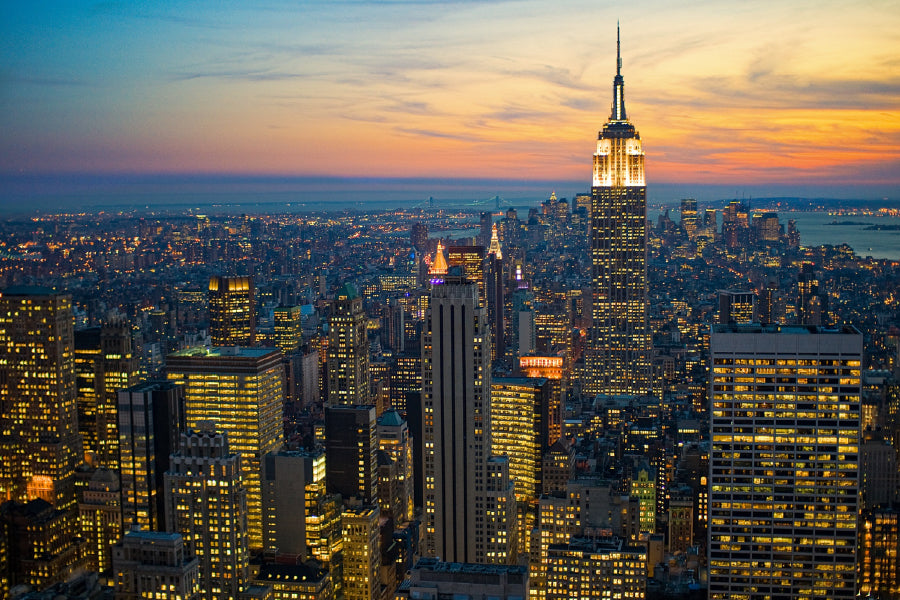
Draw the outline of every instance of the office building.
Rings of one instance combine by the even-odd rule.
[[[334,600],[334,585],[330,572],[326,569],[304,564],[287,564],[267,563],[260,566],[260,570],[253,578],[254,584],[271,588],[271,600]]]
[[[247,519],[247,493],[242,481],[241,458],[229,448],[229,434],[215,431],[213,422],[202,422],[199,429],[181,435],[180,450],[171,457],[171,470],[165,476],[166,531],[182,535],[187,556],[197,556],[199,564],[201,597],[207,600],[237,600],[240,594],[249,583],[249,561]]]
[[[472,600],[520,600],[529,598],[529,580],[527,568],[520,566],[488,565],[444,562],[434,558],[421,558],[409,572],[407,577],[399,587],[394,596],[394,600],[461,598]]]
[[[327,387],[328,392],[327,401],[330,406],[369,404],[369,348],[367,336],[367,318],[363,310],[362,299],[351,285],[345,284],[339,291],[332,307],[328,322]]]
[[[282,306],[274,309],[273,313],[275,340],[275,344],[282,352],[285,355],[296,353],[300,348],[302,341],[301,306]]]
[[[344,509],[341,517],[343,534],[343,596],[345,600],[375,600],[381,597],[381,584],[379,576],[381,557],[379,539],[379,524],[380,512],[378,506],[365,505]]]
[[[325,441],[327,468],[326,475],[328,492],[340,494],[346,500],[354,499],[365,504],[377,503],[378,493],[377,457],[378,445],[376,423],[376,409],[374,405],[361,406],[333,406],[325,408]]]
[[[74,510],[76,502],[74,480],[75,467],[82,462],[82,441],[78,432],[74,362],[73,317],[71,298],[48,289],[35,287],[13,287],[0,292],[0,426],[0,497],[21,502],[39,498],[64,511]]]
[[[621,53],[617,52],[617,73],[614,79],[612,111],[609,119],[600,132],[593,160],[593,172],[590,238],[593,289],[591,339],[586,358],[586,380],[582,386],[588,394],[645,394],[650,388],[650,335],[647,325],[646,213],[646,194],[643,151],[640,137],[633,124],[627,119],[624,98],[624,82],[621,72]]]
[[[250,346],[255,343],[256,321],[256,311],[255,288],[252,277],[230,277],[212,276],[210,280],[208,290],[210,324],[209,331],[211,342],[214,346]]]
[[[900,514],[895,506],[885,506],[864,510],[860,516],[857,573],[857,588],[859,596],[890,599],[900,597]]]
[[[629,546],[623,539],[614,537],[573,537],[566,543],[550,545],[548,551],[547,586],[546,599],[551,600],[621,598],[643,599],[646,595],[648,553],[645,546]]]
[[[757,298],[754,292],[746,291],[722,290],[718,292],[719,307],[718,324],[724,324],[735,323],[740,324],[753,323],[759,321],[757,310]]]
[[[167,378],[185,388],[185,421],[188,428],[197,429],[202,421],[213,421],[220,431],[227,432],[231,451],[240,454],[244,485],[247,491],[247,515],[251,549],[262,549],[262,507],[260,473],[262,456],[279,448],[283,442],[283,370],[280,350],[267,348],[224,347],[220,348],[190,348],[167,356]]]
[[[103,574],[112,568],[112,547],[121,539],[123,531],[120,482],[119,475],[115,471],[101,468],[93,471],[83,487],[78,491],[78,514],[79,532],[84,542],[87,570]]]
[[[94,466],[115,469],[119,469],[119,445],[117,403],[117,392],[136,383],[139,375],[138,358],[133,354],[131,328],[122,320],[102,326],[74,331],[78,418],[87,460]]]
[[[144,382],[117,392],[120,445],[120,469],[122,500],[122,519],[126,529],[136,524],[146,530],[161,531],[164,525],[164,474],[169,468],[170,455],[177,451],[180,435],[185,429],[185,411],[184,388],[171,382],[163,380]]]
[[[308,451],[281,451],[268,453],[264,456],[262,477],[263,491],[263,519],[264,549],[267,555],[303,560],[308,559],[306,522],[310,515],[299,508],[301,501],[304,506],[316,500],[320,487],[324,492],[325,484],[326,462],[325,453],[321,450]]]
[[[3,503],[0,507],[0,532],[5,538],[0,543],[6,553],[7,562],[4,576],[8,575],[9,590],[21,584],[36,589],[43,589],[56,583],[63,582],[86,567],[85,558],[86,552],[85,543],[79,536],[78,524],[75,511],[70,509],[58,509],[42,498],[36,498],[24,503],[13,501]]]
[[[410,434],[409,425],[396,410],[390,410],[383,413],[377,422],[377,437],[379,450],[385,453],[397,467],[394,482],[400,502],[400,511],[394,511],[391,515],[397,523],[401,523],[413,520],[414,512],[413,440]],[[385,494],[379,492],[379,496],[384,500]]]
[[[480,303],[477,283],[466,280],[457,267],[453,275],[433,275],[430,298],[422,344],[423,381],[422,416],[424,471],[425,554],[454,562],[508,562],[514,553],[515,521],[501,524],[504,533],[490,536],[488,510],[493,514],[514,515],[514,494],[509,481],[493,480],[490,488],[507,490],[490,499],[487,494],[491,450],[490,361],[490,332],[485,308]],[[497,551],[488,549],[489,539],[507,544],[507,556],[497,556]],[[488,504],[501,498],[506,505],[502,510]],[[492,476],[503,478],[502,466],[496,465],[499,469]]]
[[[138,600],[150,598],[166,598],[174,600],[199,600],[204,597],[201,593],[199,562],[198,558],[187,553],[182,536],[177,533],[143,531],[136,528],[127,532],[120,543],[112,549],[116,600]]]
[[[802,326],[714,325],[711,337],[711,442],[709,480],[709,598],[738,600],[765,597],[792,599],[813,598],[850,598],[854,597],[859,477],[862,336],[853,328],[834,330]]]

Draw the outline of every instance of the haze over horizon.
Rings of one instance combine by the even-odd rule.
[[[596,133],[608,117],[615,64],[615,22],[620,20],[627,111],[645,143],[649,200],[664,201],[683,193],[704,200],[743,195],[900,199],[900,60],[900,14],[889,0],[855,3],[851,12],[841,3],[642,2],[626,6],[603,6],[587,1],[434,2],[399,0],[291,3],[97,3],[5,4],[0,21],[4,66],[0,71],[0,164],[1,204],[54,194],[169,188],[248,190],[246,177],[267,189],[283,189],[285,180],[310,191],[308,178],[356,184],[374,178],[426,197],[456,181],[456,191],[489,196],[525,186],[549,194],[546,183],[585,182],[561,194],[588,190]],[[509,182],[504,189],[471,188],[477,181]]]

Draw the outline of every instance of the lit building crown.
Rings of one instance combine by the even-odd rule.
[[[444,255],[444,249],[442,244],[439,240],[437,247],[435,258],[429,271],[429,275],[446,275],[449,269],[447,261]]]
[[[498,260],[502,260],[502,253],[499,240],[498,233],[497,225],[495,222],[492,226],[492,233],[488,253],[494,255]]]

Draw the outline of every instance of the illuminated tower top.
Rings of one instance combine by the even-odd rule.
[[[594,155],[593,187],[628,187],[645,185],[644,166],[644,154],[639,134],[632,123],[627,120],[624,99],[624,79],[621,73],[621,43],[617,25],[617,70],[614,78],[612,107],[609,119],[604,125],[598,136],[597,150]]]
[[[442,244],[439,240],[437,247],[435,258],[429,271],[429,275],[446,275],[449,268],[447,261],[444,255],[444,249]]]
[[[488,254],[492,254],[498,259],[502,259],[502,252],[499,240],[498,233],[497,225],[495,222],[492,226],[492,232]]]

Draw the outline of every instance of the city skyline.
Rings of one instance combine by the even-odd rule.
[[[573,1],[562,10],[546,2],[356,3],[329,4],[179,7],[99,5],[86,9],[58,6],[54,10],[8,7],[2,25],[5,42],[3,141],[0,145],[0,170],[10,182],[40,174],[173,174],[541,180],[586,181],[590,174],[581,159],[591,147],[582,134],[608,113],[607,74],[613,65],[613,21],[621,20],[632,111],[649,140],[650,179],[660,184],[866,187],[870,196],[894,196],[900,182],[900,123],[895,112],[900,86],[892,74],[899,18],[887,2],[857,3],[849,13],[834,5],[766,4],[608,7]]]

